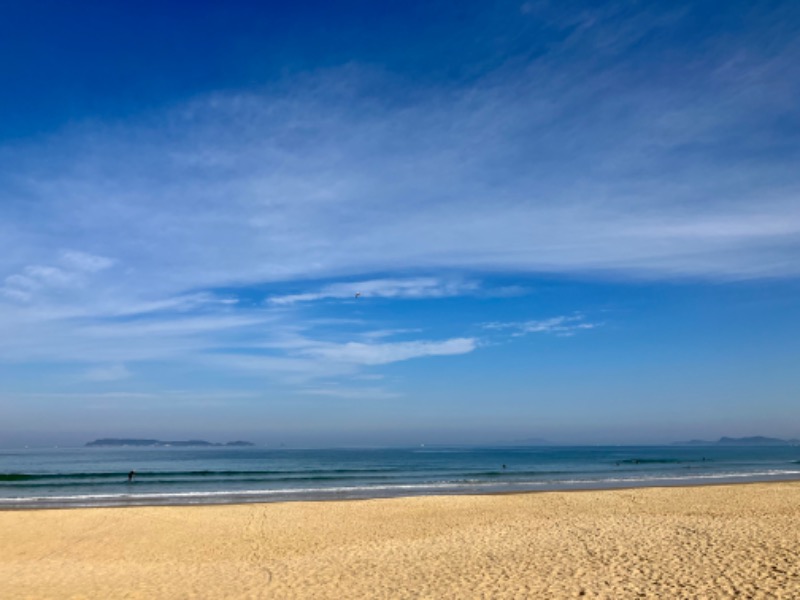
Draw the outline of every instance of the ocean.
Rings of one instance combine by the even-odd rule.
[[[448,494],[474,494],[583,489],[605,489],[650,486],[670,486],[800,479],[800,447],[642,446],[579,447],[555,446],[547,447],[444,448],[430,447],[382,449],[271,449],[255,447],[155,447],[14,449],[0,450],[0,509],[183,504],[205,504],[369,498]],[[127,481],[130,470],[137,471],[133,481]]]

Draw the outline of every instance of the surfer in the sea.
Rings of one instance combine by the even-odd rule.
[[[128,481],[130,484],[133,480],[136,473],[135,471],[131,470],[128,475]]]

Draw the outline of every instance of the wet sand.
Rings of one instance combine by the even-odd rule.
[[[273,598],[334,599],[375,598],[800,598],[800,482],[725,486],[338,501],[213,506],[104,508],[0,512],[0,598]]]

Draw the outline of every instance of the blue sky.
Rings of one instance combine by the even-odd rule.
[[[800,436],[800,60],[800,4],[793,2],[400,2],[192,3],[65,3],[43,2],[4,5],[0,36],[0,444],[79,443],[100,436],[243,438],[266,444],[327,445],[512,442],[533,437],[568,443],[643,443],[737,435]]]

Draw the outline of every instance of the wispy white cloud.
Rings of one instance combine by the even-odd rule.
[[[200,365],[207,372],[228,378],[242,372],[267,381],[296,384],[313,380],[354,380],[364,375],[364,369],[413,359],[464,354],[474,351],[480,343],[474,338],[423,339],[419,328],[372,329],[362,320],[339,320],[313,319],[299,325],[292,314],[279,307],[270,309],[262,307],[232,310],[223,303],[186,301],[195,308],[188,310],[184,302],[168,303],[159,310],[121,316],[83,315],[40,319],[26,308],[0,315],[0,326],[6,335],[0,337],[0,361],[14,363],[55,363],[69,366],[79,379],[97,383],[145,377],[155,362],[165,365]],[[402,341],[391,339],[403,336]]]
[[[567,337],[574,335],[580,331],[593,329],[603,325],[599,322],[587,322],[584,316],[576,314],[574,315],[558,316],[540,320],[531,320],[519,322],[493,322],[484,324],[484,329],[510,331],[512,336],[517,337],[533,333],[544,333]]]
[[[471,352],[477,348],[477,340],[473,338],[454,338],[441,341],[418,341],[375,343],[350,342],[341,344],[329,343],[312,343],[298,351],[303,355],[335,362],[342,363],[365,365],[379,365],[408,360],[415,358],[464,354]]]
[[[336,378],[344,378],[349,381],[380,379],[382,375],[374,373],[364,373],[362,369],[415,359],[460,355],[472,352],[480,346],[476,338],[454,338],[442,340],[417,340],[398,342],[370,343],[356,342],[333,342],[295,336],[277,339],[257,346],[271,350],[269,354],[254,353],[245,349],[237,353],[221,352],[203,356],[202,361],[216,368],[234,369],[295,384],[315,380],[332,380]]]
[[[402,394],[381,388],[373,387],[356,388],[350,387],[343,387],[336,385],[331,386],[311,388],[303,388],[297,391],[301,394],[330,397],[339,399],[356,400],[383,400],[401,398]]]
[[[28,302],[45,299],[51,294],[63,294],[65,290],[71,288],[73,292],[78,288],[84,288],[89,284],[92,274],[105,270],[112,266],[114,261],[108,258],[77,251],[61,251],[55,264],[32,264],[24,266],[20,272],[6,276],[0,289],[0,295],[22,302]]]
[[[196,360],[211,369],[244,374],[248,376],[295,386],[300,385],[307,385],[309,381],[318,380],[346,379],[358,375],[360,366],[356,364],[321,360],[316,358],[280,353],[265,355],[250,353],[229,353],[220,352],[203,355]]]
[[[33,299],[35,295],[41,291],[49,291],[74,285],[78,280],[77,274],[68,272],[56,267],[37,265],[29,265],[24,268],[22,273],[6,276],[1,292],[8,297],[23,301],[27,301]]]
[[[477,281],[447,280],[431,277],[421,277],[405,279],[377,279],[353,282],[330,284],[317,291],[270,297],[268,302],[278,305],[283,305],[327,299],[388,298],[393,299],[418,299],[451,297],[475,292],[479,287]]]
[[[422,330],[418,328],[415,329],[408,328],[404,329],[392,329],[372,330],[360,333],[360,337],[369,341],[372,341],[400,335],[420,332]]]
[[[432,278],[359,280],[310,291],[291,282],[412,271],[612,272],[634,277],[731,279],[798,275],[800,219],[795,163],[776,147],[785,143],[753,115],[786,114],[782,98],[750,93],[776,81],[776,65],[764,71],[755,46],[736,72],[749,71],[748,77],[715,76],[731,56],[725,47],[699,59],[686,85],[639,78],[623,61],[611,69],[591,69],[591,61],[578,63],[579,76],[565,77],[561,53],[594,49],[602,19],[564,47],[514,70],[502,69],[461,88],[413,89],[388,73],[351,66],[285,82],[284,86],[201,97],[140,122],[114,127],[80,124],[49,140],[0,149],[15,185],[24,189],[39,219],[21,209],[2,215],[18,232],[11,248],[1,247],[6,278],[16,274],[32,281],[6,281],[4,296],[21,298],[42,278],[56,282],[59,272],[25,274],[28,264],[94,275],[92,292],[121,305],[180,296],[191,290],[281,281],[302,291],[270,297],[275,305],[352,297],[357,292],[388,298],[436,297],[469,293],[469,282]],[[792,72],[793,48],[785,47],[768,58]],[[398,92],[391,102],[364,91],[384,86]],[[103,248],[103,258],[74,249],[81,239],[87,248]],[[61,258],[50,266],[41,260],[47,254]],[[786,93],[800,86],[792,77]]]
[[[190,316],[183,317],[172,315],[168,318],[117,322],[102,324],[86,325],[82,330],[87,336],[97,338],[127,338],[155,336],[167,337],[172,336],[193,336],[211,332],[238,330],[246,328],[252,330],[258,327],[263,327],[273,318],[263,315],[249,315],[237,314],[232,315]]]
[[[89,253],[71,250],[65,250],[61,252],[60,259],[66,266],[75,270],[86,272],[95,272],[102,271],[111,267],[115,261],[107,257],[89,254]]]
[[[297,304],[316,312],[325,301],[413,300],[492,294],[477,280],[485,274],[589,273],[594,277],[722,280],[800,276],[800,179],[797,168],[798,134],[793,124],[800,90],[800,38],[769,22],[782,36],[709,39],[700,53],[687,46],[654,53],[646,70],[627,53],[684,17],[682,10],[620,11],[618,7],[587,9],[576,16],[552,7],[544,10],[558,34],[546,50],[464,80],[422,84],[380,68],[356,64],[320,70],[259,88],[210,93],[121,122],[85,121],[46,137],[5,143],[0,149],[0,361],[74,361],[82,374],[105,364],[126,365],[135,379],[138,361],[180,361],[298,379],[358,376],[367,368],[410,359],[471,353],[481,345],[478,339],[450,332],[389,341],[393,329],[412,333],[417,322],[376,322],[361,312],[340,320],[336,337],[313,329],[326,315],[291,316]],[[539,333],[570,335],[599,326],[576,314],[486,327],[516,335]],[[225,289],[250,292],[257,310]],[[528,1],[518,18],[529,18],[540,9]],[[513,285],[493,293],[513,295],[523,289]]]
[[[150,313],[169,312],[178,314],[193,311],[231,307],[238,304],[238,299],[228,296],[219,296],[205,292],[199,292],[163,298],[156,300],[111,304],[97,307],[97,314],[111,316],[128,316],[145,315]]]
[[[269,335],[269,324],[275,322],[275,316],[257,312],[238,312],[232,314],[223,309],[198,313],[160,312],[121,318],[83,314],[60,316],[45,316],[39,311],[26,310],[8,311],[0,315],[0,327],[6,335],[0,336],[0,361],[16,362],[27,361],[41,361],[74,364],[87,363],[87,369],[93,369],[97,363],[128,364],[140,361],[191,361],[201,354],[231,344],[239,344],[242,339],[256,340]]]

